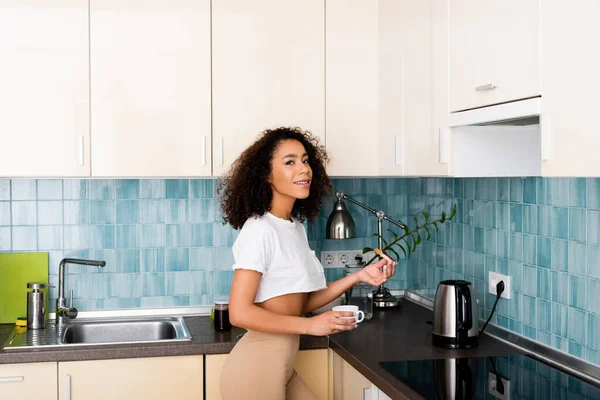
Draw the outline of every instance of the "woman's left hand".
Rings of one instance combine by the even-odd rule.
[[[384,259],[374,264],[371,264],[365,267],[357,273],[359,281],[375,286],[379,286],[386,282],[389,278],[395,274],[396,266],[397,263],[395,261],[390,264]]]

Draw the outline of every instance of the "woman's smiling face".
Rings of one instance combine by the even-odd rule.
[[[269,179],[273,192],[273,198],[280,197],[291,199],[304,199],[308,197],[310,193],[310,187],[312,176],[312,170],[309,163],[308,156],[304,147],[299,141],[290,139],[280,142],[275,150],[271,163],[271,173]]]

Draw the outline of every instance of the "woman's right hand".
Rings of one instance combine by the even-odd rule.
[[[323,336],[350,330],[355,329],[356,325],[353,312],[345,311],[328,311],[307,319],[308,324],[308,335]],[[351,317],[349,318],[341,318],[343,317]]]

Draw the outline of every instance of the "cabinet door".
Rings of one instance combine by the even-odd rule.
[[[543,112],[541,122],[543,142],[548,144],[542,153],[542,175],[547,176],[588,177],[600,177],[600,136],[597,131],[598,109],[598,93],[600,93],[600,81],[596,78],[600,67],[600,53],[592,49],[597,47],[597,39],[600,35],[600,25],[597,20],[600,13],[600,2],[589,0],[573,3],[556,0],[544,0],[542,11],[542,40]]]
[[[540,85],[539,56],[540,0],[451,0],[449,6],[449,59],[450,111],[463,110],[541,95]]]
[[[327,349],[320,349],[318,350],[307,350],[299,351],[296,361],[295,368],[297,372],[310,389],[314,392],[318,399],[323,400],[328,399],[328,356]],[[220,400],[219,382],[221,371],[228,354],[217,354],[215,355],[206,355],[206,400]]]
[[[326,126],[327,150],[332,159],[327,172],[333,176],[378,176],[377,159],[386,149],[381,148],[378,139],[378,13],[377,2],[357,0],[328,0],[326,10]]]
[[[0,65],[0,107],[2,114],[0,121],[0,176],[18,177],[77,176],[90,176],[89,151],[89,83],[88,0],[5,0],[0,3],[0,51],[2,58]]]
[[[213,128],[214,152],[213,175],[221,175],[241,153],[264,129],[282,126],[298,126],[323,139],[325,125],[324,86],[324,2],[320,0],[254,0],[219,0],[212,3],[212,63],[213,91]]]
[[[58,364],[59,394],[59,400],[71,399],[75,400],[134,399],[155,400],[183,398],[203,400],[203,355],[197,356],[186,356],[128,359],[92,361],[62,362]]]
[[[437,26],[441,21],[436,17],[444,12],[437,9],[443,6],[442,0],[380,0],[379,5],[379,81],[379,112],[380,116],[379,139],[379,176],[442,176],[448,174],[448,163],[440,163],[440,129],[446,121],[443,117],[447,116],[447,83],[447,60],[433,52],[445,49],[439,42],[447,39],[447,34],[441,38],[442,29]]]
[[[57,371],[57,363],[34,363],[30,364],[10,364],[0,365],[0,394],[2,399],[56,399],[57,385],[56,377]]]
[[[91,129],[93,137],[92,156],[92,176],[211,176],[211,166],[210,0],[156,0],[141,2],[130,0],[92,0],[90,17],[91,31]]]
[[[372,383],[338,355],[333,352],[333,387],[334,385],[333,396],[334,400],[368,400],[377,399],[379,391]]]

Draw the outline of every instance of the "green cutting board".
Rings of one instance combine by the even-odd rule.
[[[32,253],[0,253],[0,323],[14,323],[18,317],[26,317],[27,313],[27,291],[27,282],[43,282],[48,283],[48,252],[34,252]]]

